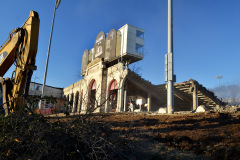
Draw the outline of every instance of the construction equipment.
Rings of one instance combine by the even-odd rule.
[[[40,22],[38,13],[30,10],[30,14],[28,18],[21,28],[17,28],[10,32],[9,38],[6,41],[0,48],[0,107],[1,113],[5,113],[7,116],[9,112],[18,111],[23,111],[25,102],[24,103],[24,98],[28,96],[28,92],[32,75],[34,70],[36,70],[35,62],[35,58],[37,53],[38,44],[39,24]],[[8,70],[14,63],[16,69],[14,70],[11,78],[2,78]]]

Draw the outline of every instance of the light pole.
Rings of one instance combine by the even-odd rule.
[[[174,111],[174,82],[176,82],[176,75],[174,75],[173,62],[173,33],[172,12],[172,0],[168,0],[168,54],[165,55],[165,82],[168,82],[167,87],[167,112],[168,114],[172,114]]]
[[[56,0],[54,8],[54,12],[53,17],[51,30],[49,42],[47,57],[45,69],[44,78],[42,89],[42,99],[44,96],[45,86],[47,74],[48,64],[50,52],[51,44],[53,29],[54,25],[55,15],[56,10],[60,4],[61,0]],[[40,107],[39,107],[41,110],[41,100],[40,103]]]
[[[217,76],[214,77],[217,79],[218,79],[218,87],[220,87],[220,79],[223,79],[223,76],[221,75]]]

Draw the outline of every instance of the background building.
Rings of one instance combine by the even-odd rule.
[[[50,109],[55,108],[56,113],[57,112],[61,112],[65,110],[64,105],[64,104],[66,101],[63,96],[63,88],[61,88],[49,86],[46,85],[45,88],[45,97],[49,97],[47,98],[53,97],[53,99],[56,99],[56,103],[44,103],[43,112],[46,113],[50,113]],[[42,84],[34,82],[32,82],[30,83],[29,92],[29,96],[41,96],[42,92]],[[36,108],[38,107],[38,103],[34,104],[35,109]]]

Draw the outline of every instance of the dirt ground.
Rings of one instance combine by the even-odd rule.
[[[90,120],[102,122],[107,125],[113,130],[119,133],[120,137],[130,140],[134,147],[134,152],[138,155],[135,159],[240,159],[240,110],[233,113],[208,111],[203,113],[195,113],[181,114],[165,115],[141,113],[125,113],[93,114]]]

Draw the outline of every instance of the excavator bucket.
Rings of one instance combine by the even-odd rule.
[[[5,78],[0,77],[0,105],[1,103],[0,109],[2,114],[5,114],[6,117],[8,115],[10,110],[11,110],[13,109],[8,107],[13,103],[13,99],[9,98],[12,97],[12,93],[11,90],[13,87],[12,81],[8,78],[3,79]]]
[[[3,97],[2,86],[0,82],[0,115],[5,114],[3,106]]]

